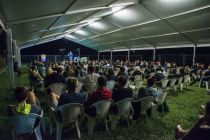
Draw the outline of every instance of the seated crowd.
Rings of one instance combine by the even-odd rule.
[[[83,63],[63,61],[58,63],[39,62],[35,62],[30,65],[29,70],[29,79],[31,88],[39,88],[43,85],[45,88],[45,96],[49,101],[49,105],[54,108],[71,103],[79,103],[84,105],[84,112],[92,117],[96,116],[96,109],[92,105],[98,101],[106,99],[110,100],[114,103],[126,98],[133,98],[134,101],[147,96],[153,96],[155,105],[158,97],[164,92],[164,89],[159,88],[163,84],[160,82],[166,78],[169,79],[179,78],[189,74],[193,79],[191,85],[199,81],[202,83],[206,81],[209,83],[210,77],[210,65],[206,70],[203,64],[197,64],[191,68],[187,66],[183,67],[179,67],[174,63],[166,63],[162,64],[158,61],[154,62],[138,61],[132,63],[124,62],[124,63],[117,61],[115,63],[104,61],[96,62],[98,61],[91,61],[87,63]],[[8,108],[8,114],[10,115],[35,113],[40,115],[41,107],[35,95],[39,95],[36,89],[35,94],[30,90],[24,87],[17,87],[15,91],[15,97],[17,101],[17,104]],[[130,115],[132,119],[139,119],[140,110],[140,105],[133,102],[131,102],[132,107]],[[59,94],[55,93],[48,87],[54,83],[62,83],[66,88]],[[199,120],[198,124],[203,126],[203,121],[209,128],[210,126],[208,121],[209,109],[209,102],[206,106],[206,112],[205,119],[202,118],[202,124]],[[191,134],[178,127],[176,137],[187,137]],[[146,85],[137,88],[130,86],[137,81],[139,77],[141,81],[147,80]],[[111,113],[117,113],[117,108],[113,105],[110,110]],[[114,82],[111,87],[110,81]],[[178,84],[178,79],[175,83]],[[183,82],[183,78],[181,82]],[[169,81],[168,85],[170,85]]]

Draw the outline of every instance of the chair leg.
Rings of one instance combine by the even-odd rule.
[[[57,123],[56,124],[56,140],[61,140],[62,131],[62,127],[61,124]]]
[[[127,117],[127,122],[128,128],[130,124],[129,123],[129,114]]]
[[[202,81],[200,79],[199,84],[199,88],[201,88]]]
[[[206,89],[208,92],[208,85],[209,87],[208,83],[209,82],[205,82]]]
[[[40,131],[41,127],[41,124],[39,124],[34,130],[34,132],[36,136],[37,140],[42,140],[41,129]],[[41,123],[41,122],[40,121],[40,123]]]
[[[90,117],[88,117],[88,135],[92,136],[93,131],[95,123],[94,119]]]
[[[12,128],[11,132],[13,140],[17,140],[17,137],[15,132]]]
[[[180,89],[182,92],[183,88],[183,83],[181,83],[180,85]]]
[[[111,129],[114,130],[116,129],[117,119],[115,116],[113,116],[111,122]]]
[[[41,122],[40,126],[41,124],[41,129],[44,134],[46,134],[46,130],[44,118],[42,116],[41,120],[40,124]]]
[[[79,126],[78,119],[76,122],[76,127],[79,139],[80,137],[81,139],[81,135]]]
[[[162,113],[164,116],[164,107],[162,103],[161,107],[162,105]]]
[[[52,135],[53,129],[53,122],[51,122],[50,125],[50,135]]]

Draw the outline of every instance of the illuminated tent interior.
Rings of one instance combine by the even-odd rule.
[[[1,7],[0,16],[5,27],[12,29],[12,39],[16,41],[16,45],[20,48],[28,47],[62,38],[66,38],[70,40],[99,51],[126,49],[136,49],[161,48],[166,47],[170,48],[175,47],[179,47],[208,46],[210,39],[210,0],[64,0],[60,1],[54,0],[35,1],[29,0],[23,0],[19,1],[13,0],[0,0]]]

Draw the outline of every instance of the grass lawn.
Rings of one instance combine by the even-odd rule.
[[[95,129],[93,133],[93,137],[91,138],[87,136],[87,131],[82,131],[82,139],[86,140],[91,139],[103,139],[108,140],[113,139],[122,140],[126,139],[131,140],[129,139],[148,140],[174,140],[174,129],[177,124],[181,124],[185,128],[190,128],[194,123],[198,117],[197,117],[201,110],[199,106],[209,100],[209,96],[204,88],[198,88],[195,84],[195,86],[187,88],[182,91],[178,91],[174,94],[170,93],[167,98],[167,103],[169,107],[170,111],[163,116],[158,113],[153,118],[149,118],[148,123],[143,116],[137,123],[132,122],[129,128],[125,126],[117,126],[116,130],[109,133],[103,130],[97,130]],[[8,75],[6,72],[0,75],[0,96],[1,94],[0,103],[0,139],[11,139],[10,130],[8,123],[8,120],[6,116],[6,111],[5,109],[8,104],[13,104],[14,100],[14,96],[13,91],[9,87]],[[15,82],[16,86],[22,85],[24,86],[28,86],[27,71],[26,67],[21,68],[23,72],[21,77],[15,77]],[[39,97],[42,102],[43,97]],[[53,138],[47,137],[45,139],[51,139]],[[81,129],[85,128],[81,125]],[[45,120],[48,120],[47,116]],[[49,128],[49,126],[46,127]]]

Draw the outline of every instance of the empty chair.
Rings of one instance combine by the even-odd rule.
[[[94,117],[89,116],[88,114],[86,115],[88,119],[88,133],[91,137],[92,135],[95,123],[96,120],[100,120],[99,119],[104,121],[106,126],[106,130],[108,131],[109,130],[108,127],[107,120],[106,118],[110,107],[112,102],[112,100],[101,100],[97,102],[92,105],[91,106],[91,107],[95,107],[96,111],[96,116]]]
[[[78,103],[68,103],[70,104],[66,104],[59,107],[55,110],[54,111],[54,119],[56,126],[56,140],[61,140],[62,128],[63,126],[71,124],[75,124],[77,131],[79,139],[81,136],[78,120],[79,114],[80,116],[83,112],[83,105]],[[52,127],[53,123],[51,123],[50,128],[50,134],[52,134]]]
[[[80,83],[78,80],[78,86],[76,90],[77,93],[80,93],[83,85],[81,81]]]
[[[207,91],[208,91],[209,83],[209,81],[204,81],[201,79],[199,83],[199,87],[200,89],[203,82],[204,84],[204,85]]]
[[[166,79],[169,75],[171,70],[170,68],[167,68],[165,75]]]
[[[162,89],[166,89],[167,87],[167,85],[169,81],[168,79],[163,79],[162,81],[161,79],[162,85]]]
[[[9,119],[9,121],[12,126],[12,130],[11,130],[13,138],[13,140],[17,139],[18,136],[22,134],[27,134],[32,135],[30,134],[35,133],[36,137],[37,140],[42,140],[42,137],[40,129],[41,125],[42,124],[40,124],[43,113],[42,111],[41,115],[39,115],[31,113],[27,115],[19,115],[11,116]],[[37,122],[39,123],[34,123]]]
[[[173,78],[174,79],[170,79],[170,83],[169,87],[174,91],[176,91],[176,87],[177,89],[176,84],[177,79]]]
[[[164,114],[164,108],[163,103],[165,102],[167,94],[167,92],[165,89],[156,99],[157,104],[160,105],[161,105],[163,116]]]
[[[145,115],[147,120],[147,115],[146,111],[151,108],[154,100],[154,97],[152,96],[146,96],[148,97],[144,97],[137,100],[133,100],[134,104],[136,102],[140,102],[141,104],[141,109],[140,113]]]
[[[179,85],[181,92],[183,88],[183,83],[182,82],[184,78],[183,77],[179,77],[181,78],[178,78],[178,87]]]
[[[129,119],[131,108],[131,104],[132,98],[127,98],[120,100],[115,103],[114,106],[118,107],[117,108],[117,114],[113,114],[112,117],[111,122],[112,120],[112,129],[115,129],[116,127],[117,120],[121,118],[126,119],[127,121],[128,127],[129,125]]]
[[[60,96],[61,95],[63,90],[64,90],[65,86],[64,84],[60,83],[54,83],[48,86],[48,88],[50,88],[52,92]]]
[[[186,87],[187,88],[190,81],[190,75],[185,75],[184,77],[184,81],[183,81]]]
[[[107,87],[110,91],[111,90],[114,88],[115,82],[114,80],[111,80],[107,81]]]

